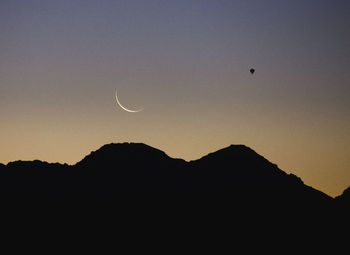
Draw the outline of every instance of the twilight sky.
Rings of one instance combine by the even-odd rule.
[[[40,159],[45,161],[75,163],[91,151],[111,142],[142,142],[165,151],[169,156],[193,160],[231,144],[245,144],[287,172],[297,174],[304,182],[332,196],[339,195],[350,183],[350,1],[346,0],[247,0],[175,1],[127,0],[123,1],[83,0],[32,1],[0,0],[0,162]],[[114,94],[117,87],[120,102],[132,109],[145,108],[141,113],[129,113],[116,106]],[[250,67],[257,69],[253,76],[249,72]]]

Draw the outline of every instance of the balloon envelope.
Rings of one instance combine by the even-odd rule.
[[[255,69],[251,68],[250,71],[250,72],[252,75],[255,71]]]

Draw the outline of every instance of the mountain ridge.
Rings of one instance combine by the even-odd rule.
[[[271,189],[271,193],[274,189],[283,190],[290,196],[289,191],[285,191],[289,186],[301,193],[314,194],[309,196],[321,197],[326,200],[333,200],[330,196],[305,184],[301,179],[293,174],[287,174],[276,165],[257,153],[252,149],[244,145],[231,145],[206,155],[196,160],[187,161],[169,156],[163,151],[142,143],[111,143],[102,146],[85,157],[74,165],[47,162],[38,160],[30,161],[14,161],[4,165],[0,163],[0,169],[8,169],[20,172],[24,169],[42,172],[44,168],[53,169],[59,180],[65,183],[71,182],[63,177],[60,170],[72,178],[73,182],[83,176],[90,182],[94,182],[93,175],[101,184],[106,183],[113,185],[107,178],[114,179],[120,186],[129,189],[134,189],[141,193],[145,189],[161,191],[172,191],[191,192],[195,191],[206,192],[222,192],[226,191],[237,192],[240,188],[252,185],[254,190],[258,188],[264,190]],[[5,173],[7,177],[15,183],[15,178],[9,173]],[[146,185],[144,179],[153,184],[154,190]],[[4,177],[2,182],[6,188],[10,186]],[[153,183],[150,177],[161,180]],[[71,187],[68,193],[73,191],[75,187]],[[107,190],[115,192],[114,187]],[[109,173],[102,178],[102,173]],[[297,195],[301,198],[306,195]],[[165,179],[166,183],[160,185]],[[130,171],[122,171],[129,168]],[[68,185],[74,186],[74,182]],[[177,185],[182,186],[180,190]],[[83,187],[89,189],[88,185]],[[131,184],[128,188],[126,184]],[[86,177],[87,172],[90,176]]]

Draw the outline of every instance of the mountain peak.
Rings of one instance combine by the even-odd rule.
[[[225,148],[222,149],[225,150],[225,149],[232,152],[251,153],[250,154],[258,155],[260,156],[259,154],[254,151],[254,150],[247,146],[242,144],[236,144],[238,145],[232,144],[231,145]]]
[[[278,166],[272,163],[249,147],[241,144],[236,145],[232,144],[231,145],[227,147],[211,153],[210,153],[199,160],[221,160],[219,161],[228,160],[234,160],[237,162],[242,162],[246,163],[253,162],[259,162],[263,164],[267,164],[270,166],[277,167]]]
[[[109,162],[115,161],[138,160],[155,158],[159,159],[170,158],[162,151],[154,148],[143,143],[130,143],[127,142],[123,143],[112,143],[104,145],[96,151],[92,151],[89,155],[76,164],[78,165],[95,162],[95,163],[102,162],[105,164]]]

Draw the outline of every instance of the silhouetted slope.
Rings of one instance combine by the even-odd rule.
[[[338,199],[346,201],[350,203],[350,187],[349,187],[345,190],[344,191],[341,196],[337,197]]]
[[[350,210],[350,187],[346,188],[343,193],[339,196],[335,198],[337,205],[343,209],[345,209]]]
[[[323,193],[305,185],[299,178],[291,174],[287,174],[248,147],[241,145],[233,145],[191,162],[171,158],[161,151],[144,144],[130,143],[108,144],[95,151],[73,166],[34,161],[30,162],[16,161],[0,167],[2,184],[1,195],[5,200],[12,201],[81,201],[90,201],[94,200],[150,202],[163,203],[192,204],[199,203],[224,207],[230,209],[242,204],[256,206],[260,208],[279,207],[298,208],[331,206],[333,199]]]
[[[233,145],[210,154],[198,160],[191,162],[192,168],[199,169],[201,178],[203,182],[203,189],[209,189],[227,192],[234,195],[238,199],[246,201],[251,201],[255,203],[275,203],[287,205],[298,205],[308,206],[318,204],[327,203],[332,200],[329,196],[308,186],[304,185],[301,179],[292,174],[287,174],[278,168],[277,165],[273,164],[261,156],[251,149],[243,145]]]
[[[79,162],[74,167],[79,175],[85,183],[82,183],[83,188],[93,193],[99,199],[111,199],[116,196],[118,198],[124,198],[132,193],[138,192],[140,194],[146,192],[168,192],[181,190],[181,185],[176,185],[176,181],[181,172],[186,168],[185,161],[168,157],[164,152],[143,144],[127,143],[122,144],[109,144],[92,153]]]

